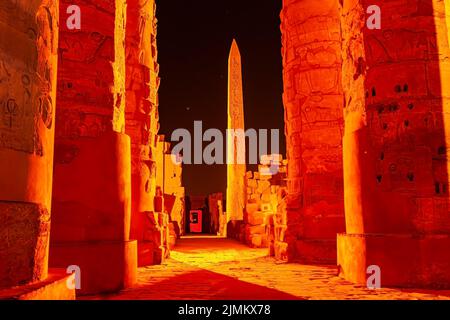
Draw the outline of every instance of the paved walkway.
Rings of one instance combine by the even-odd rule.
[[[169,260],[162,265],[140,268],[138,276],[138,286],[113,295],[88,297],[88,299],[111,299],[188,300],[205,300],[254,299],[258,300],[271,299],[412,299],[450,299],[450,291],[401,290],[393,289],[370,290],[352,285],[336,276],[337,271],[336,267],[309,266],[297,264],[276,263],[273,259],[266,257],[267,249],[251,249],[233,240],[205,236],[201,237],[187,237],[179,240]]]

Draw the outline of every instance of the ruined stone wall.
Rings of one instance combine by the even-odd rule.
[[[285,119],[287,140],[288,180],[287,214],[288,228],[286,232],[289,260],[300,260],[304,262],[333,263],[336,259],[336,233],[344,231],[342,160],[342,144],[343,118],[342,109],[340,28],[338,6],[339,1],[333,0],[318,1],[314,0],[284,0],[281,16],[283,66]]]
[[[55,122],[58,28],[58,0],[23,0],[15,1],[5,0],[0,2],[0,240],[0,288],[22,285],[42,280],[47,277],[53,166],[53,142]]]
[[[153,148],[152,158],[155,163],[155,195],[153,199],[153,211],[149,211],[143,212],[141,223],[142,235],[139,247],[139,266],[159,264],[163,262],[170,254],[170,247],[169,243],[170,233],[170,217],[166,207],[166,198],[164,194],[165,180],[165,157],[169,151],[170,145],[165,139],[164,135],[157,135],[154,150]]]
[[[225,236],[226,222],[226,215],[223,210],[223,193],[215,193],[208,196],[208,209],[210,216],[210,232],[214,234],[219,234],[217,235]]]
[[[170,143],[165,141],[165,135],[157,135],[153,154],[156,170],[155,174],[156,194],[154,198],[154,211],[145,213],[143,228],[144,237],[142,243],[142,255],[152,256],[153,261],[145,257],[146,264],[154,264],[163,262],[165,258],[169,257],[171,248],[175,245],[177,238],[184,233],[185,223],[185,190],[182,184],[182,164],[174,162],[170,147]]]
[[[176,238],[184,234],[185,226],[185,189],[182,184],[182,163],[174,162],[173,155],[170,153],[165,155],[165,174],[164,193],[166,198],[170,199],[170,206],[166,206],[169,214],[170,220],[171,236]]]
[[[274,159],[277,164],[277,173],[273,175],[267,174],[268,165],[259,165],[259,172],[247,172],[246,177],[247,192],[246,203],[244,214],[244,225],[242,239],[245,243],[252,247],[261,248],[270,248],[271,255],[275,256],[282,260],[286,255],[286,244],[284,235],[287,227],[286,222],[286,209],[283,205],[284,199],[286,192],[287,164],[287,160],[283,160],[281,155],[277,155]]]

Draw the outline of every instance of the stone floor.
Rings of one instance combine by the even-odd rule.
[[[352,285],[336,276],[336,267],[310,266],[295,264],[276,263],[273,259],[266,257],[266,249],[251,249],[233,240],[219,238],[211,236],[184,237],[179,241],[169,260],[163,265],[147,267],[139,269],[138,286],[113,295],[83,297],[83,299],[116,299],[120,300],[137,299],[164,300],[178,299],[183,300],[205,300],[254,299],[258,300],[271,299],[388,299],[445,299],[450,300],[450,291],[405,290],[389,289],[370,290]]]

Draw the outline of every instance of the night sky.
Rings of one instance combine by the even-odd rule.
[[[280,129],[280,152],[285,155],[285,145],[282,98],[282,73],[280,19],[281,1],[267,0],[163,0],[157,2],[158,32],[158,57],[160,65],[161,86],[159,90],[161,134],[165,134],[168,142],[173,131],[178,128],[185,128],[193,132],[194,121],[199,120],[203,121],[203,129],[216,128],[225,131],[227,124],[227,70],[228,56],[233,37],[237,40],[242,57],[245,122],[246,129]],[[226,191],[226,165],[183,165],[183,179],[187,195],[206,195],[210,193]]]

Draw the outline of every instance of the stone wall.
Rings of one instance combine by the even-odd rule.
[[[170,218],[169,229],[170,227],[170,239],[171,247],[175,245],[176,239],[185,234],[185,189],[182,183],[182,163],[177,161],[177,159],[170,153],[165,155],[164,172],[164,188],[165,206]]]
[[[269,248],[270,255],[282,260],[286,260],[286,252],[287,246],[285,236],[285,232],[287,227],[286,214],[287,216],[285,200],[287,191],[287,160],[283,160],[281,155],[276,155],[273,159],[276,164],[277,172],[272,175],[268,173],[270,165],[259,165],[259,172],[247,172],[245,182],[246,180],[247,192],[246,205],[244,213],[244,223],[242,231],[241,240],[252,247],[261,248]]]
[[[210,217],[210,229],[209,227],[211,233],[216,234],[220,236],[226,236],[226,214],[223,209],[223,193],[215,193],[208,196],[208,209]]]

